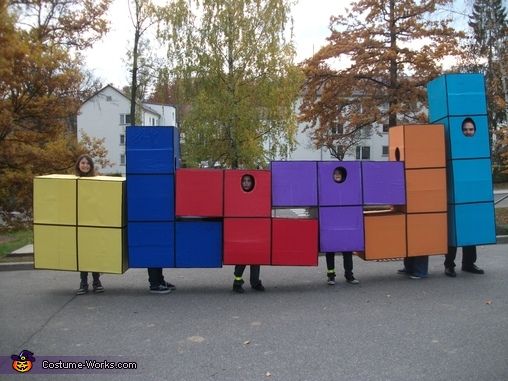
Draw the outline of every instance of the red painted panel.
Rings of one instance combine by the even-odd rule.
[[[225,177],[224,202],[224,217],[271,217],[271,178],[270,171],[262,170],[225,170]],[[251,175],[254,179],[254,185],[251,191],[245,191],[242,187],[242,179],[244,175]]]
[[[183,216],[214,217],[223,217],[223,180],[224,170],[202,169],[176,169],[176,216]]]
[[[272,219],[272,265],[303,266],[318,266],[318,219]]]
[[[270,265],[271,237],[271,218],[224,218],[224,265],[235,265],[239,264],[254,265]]]

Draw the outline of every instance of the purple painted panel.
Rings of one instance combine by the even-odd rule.
[[[364,251],[364,237],[363,210],[363,206],[347,206],[343,207],[319,207],[319,213],[320,235],[320,252],[355,251]]]
[[[405,192],[404,162],[372,162],[366,161],[362,163],[363,189],[363,197],[364,205],[386,204],[395,205],[403,205],[406,203]]]
[[[271,163],[272,183],[272,206],[276,207],[285,206],[317,206],[317,165],[315,161],[275,161]]]
[[[362,196],[361,162],[357,161],[323,161],[318,163],[318,180],[319,206],[326,206],[363,205]],[[341,168],[344,174],[342,183],[334,181],[334,172],[336,168]]]

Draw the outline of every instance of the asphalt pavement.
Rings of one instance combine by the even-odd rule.
[[[362,284],[349,286],[340,276],[335,286],[327,286],[325,260],[321,256],[318,267],[262,267],[261,277],[267,289],[264,293],[253,291],[247,285],[245,294],[232,294],[233,267],[229,266],[219,269],[164,269],[166,279],[177,286],[177,291],[166,295],[149,295],[146,269],[131,269],[123,275],[102,275],[105,293],[76,296],[74,292],[79,283],[79,274],[68,272],[33,270],[0,272],[0,356],[9,356],[27,348],[37,356],[119,356],[138,363],[138,370],[96,375],[25,375],[31,379],[54,380],[240,380],[508,380],[508,245],[479,247],[478,265],[485,269],[486,275],[463,274],[458,266],[457,278],[448,278],[443,274],[442,257],[430,257],[429,278],[415,281],[396,273],[401,261],[366,262],[354,257],[355,274]],[[0,375],[0,379],[19,379],[18,375]],[[342,261],[338,256],[338,270]]]

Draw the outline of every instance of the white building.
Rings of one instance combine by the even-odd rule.
[[[104,138],[104,145],[108,152],[108,160],[114,165],[111,167],[99,169],[102,174],[108,174],[119,173],[125,176],[125,127],[131,124],[130,115],[130,99],[111,85],[107,85],[89,98],[81,105],[77,119],[77,127],[78,137],[81,138],[83,132],[91,137],[100,138]],[[141,106],[141,115],[142,125],[147,126],[157,125],[160,126],[176,126],[176,111],[175,106],[151,103],[143,103]]]
[[[345,155],[343,160],[347,161],[356,160],[368,160],[379,161],[388,160],[388,127],[380,124],[372,124],[370,133],[366,132],[360,144],[355,147],[351,147]],[[289,154],[287,158],[279,158],[282,160],[337,160],[326,147],[318,149],[314,145],[311,138],[312,131],[309,129],[304,131],[307,125],[299,122],[296,137],[296,147],[294,151]],[[300,98],[295,105],[295,112],[298,113],[301,102]]]

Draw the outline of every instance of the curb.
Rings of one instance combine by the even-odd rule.
[[[4,263],[0,263],[0,271],[8,271],[27,270],[34,270],[34,262],[6,262]]]

